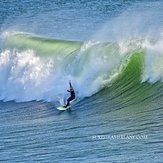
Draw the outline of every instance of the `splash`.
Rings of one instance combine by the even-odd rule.
[[[152,44],[147,43],[146,46],[146,50],[145,65],[144,72],[143,70],[142,82],[149,81],[151,83],[155,83],[155,82],[160,80],[163,81],[163,41],[161,40],[157,42],[154,45]]]

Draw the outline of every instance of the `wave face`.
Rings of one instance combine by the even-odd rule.
[[[15,33],[6,33],[3,39],[0,56],[0,99],[5,101],[14,100],[18,102],[35,100],[56,101],[63,102],[68,95],[64,89],[69,88],[68,81],[71,79],[77,95],[78,99],[81,99],[92,95],[108,88],[117,89],[122,93],[128,91],[128,87],[132,85],[131,91],[136,89],[145,84],[149,85],[163,80],[163,71],[162,67],[163,63],[163,40],[131,40],[123,42],[84,42],[60,40],[49,39],[24,33]]]

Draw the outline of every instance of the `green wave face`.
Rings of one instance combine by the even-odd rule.
[[[1,52],[0,60],[1,60],[0,66],[1,76],[0,82],[1,84],[0,91],[2,92],[1,99],[22,101],[37,100],[43,99],[49,101],[55,99],[59,101],[65,97],[64,87],[66,89],[68,80],[71,79],[75,88],[78,98],[83,98],[97,93],[101,90],[116,97],[126,98],[126,100],[136,99],[139,101],[151,95],[155,92],[157,87],[153,87],[159,83],[161,83],[163,75],[161,68],[163,64],[162,49],[162,45],[161,41],[149,40],[131,40],[123,42],[107,42],[101,43],[70,41],[49,39],[24,33],[9,33],[5,39]]]

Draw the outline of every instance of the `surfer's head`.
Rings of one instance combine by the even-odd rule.
[[[73,91],[73,88],[70,88],[70,91]]]

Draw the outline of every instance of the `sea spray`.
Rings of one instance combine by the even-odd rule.
[[[163,81],[163,41],[162,40],[158,41],[153,44],[152,44],[148,42],[143,46],[146,48],[145,63],[145,67],[144,69],[142,78],[142,82],[149,81],[151,83],[153,83],[159,80]]]

